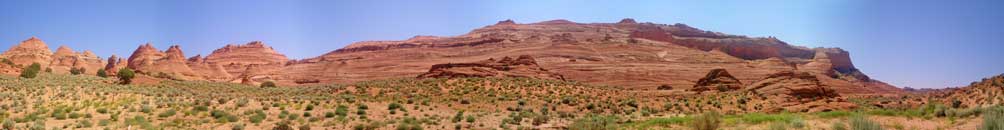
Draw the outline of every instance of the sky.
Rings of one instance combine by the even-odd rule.
[[[504,0],[433,0],[425,1],[403,0],[143,0],[0,0],[0,49],[4,50],[32,36],[37,36],[54,49],[63,44],[78,51],[91,50],[102,57],[113,55],[128,56],[142,43],[152,43],[161,50],[171,45],[180,45],[187,56],[206,55],[227,44],[242,44],[252,41],[261,41],[294,59],[311,58],[359,41],[386,40],[402,40],[418,35],[454,36],[510,18],[518,23],[530,23],[556,19],[563,19],[584,23],[612,23],[624,18],[633,18],[638,21],[668,24],[683,23],[706,30],[757,37],[773,36],[794,45],[813,47],[838,47],[849,51],[855,66],[873,78],[901,87],[934,88],[962,86],[985,77],[1004,73],[1004,20],[1004,2],[997,0],[959,0],[955,1],[933,0],[891,1],[857,0],[826,1],[784,0],[749,1],[743,0],[650,0],[632,1],[610,0]]]

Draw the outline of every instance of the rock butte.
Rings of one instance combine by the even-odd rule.
[[[727,70],[729,76],[739,84],[770,80],[772,74],[791,71],[815,76],[820,86],[841,94],[898,94],[903,90],[870,78],[853,66],[848,52],[838,48],[809,48],[790,45],[773,37],[748,37],[701,30],[682,24],[667,24],[641,23],[629,18],[615,23],[576,23],[565,19],[523,24],[510,20],[501,21],[496,24],[476,29],[466,34],[446,37],[421,36],[399,41],[372,41],[358,42],[317,57],[298,60],[291,60],[259,41],[252,42],[242,45],[227,45],[204,57],[198,55],[186,59],[179,46],[172,46],[165,51],[158,50],[150,44],[141,45],[127,60],[113,56],[104,61],[88,53],[75,55],[86,62],[98,61],[102,65],[72,65],[84,67],[103,68],[112,73],[125,66],[150,76],[182,80],[204,80],[256,84],[266,81],[274,81],[281,85],[291,85],[325,83],[348,83],[360,81],[434,75],[425,73],[448,72],[454,68],[447,63],[490,63],[483,60],[504,57],[527,57],[536,62],[528,70],[547,70],[531,72],[538,78],[561,79],[603,85],[622,86],[631,89],[656,90],[660,85],[662,90],[699,85],[699,81],[715,69]],[[63,66],[70,64],[61,60],[52,62],[68,54],[61,48],[54,55],[40,39],[33,37],[3,53],[2,57],[21,65],[37,62],[49,67],[50,62]],[[524,72],[497,71],[497,69],[488,72],[505,75]]]

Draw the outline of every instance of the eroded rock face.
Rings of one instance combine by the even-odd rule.
[[[697,84],[692,87],[689,91],[703,92],[708,91],[713,91],[722,92],[736,90],[741,89],[743,84],[737,79],[730,74],[724,69],[714,69],[708,72],[706,76],[698,80]]]
[[[122,58],[115,55],[113,55],[108,58],[106,66],[104,68],[106,72],[106,74],[110,76],[114,76],[117,75],[119,70],[128,66],[128,61]]]
[[[514,77],[537,78],[541,79],[564,80],[562,75],[548,71],[538,66],[535,59],[527,55],[522,55],[517,58],[505,57],[499,60],[491,59],[473,63],[450,63],[433,65],[428,72],[417,76],[420,78],[447,78],[470,77]]]
[[[32,37],[28,39],[23,41],[16,46],[12,47],[5,52],[4,52],[2,57],[7,59],[20,66],[27,66],[33,63],[37,63],[41,64],[43,68],[48,67],[51,60],[53,54],[49,47],[40,39],[36,37]]]
[[[229,73],[226,70],[222,65],[218,64],[214,64],[206,62],[204,58],[203,59],[201,55],[197,55],[192,57],[187,60],[187,65],[194,71],[208,80],[215,81],[227,81],[234,77]]]
[[[135,70],[139,73],[150,75],[155,77],[182,80],[200,79],[201,75],[196,74],[186,63],[184,55],[181,51],[180,46],[174,45],[164,52],[162,52],[153,47],[150,43],[139,46],[129,58],[128,63],[128,67]]]
[[[845,110],[856,106],[842,99],[837,92],[829,88],[820,82],[816,75],[807,72],[783,71],[778,73],[772,74],[761,80],[750,85],[746,89],[756,96],[761,97],[768,102],[765,109],[769,111],[775,112],[783,110],[795,112],[813,112],[837,110]]]
[[[239,64],[243,65],[252,64],[281,64],[290,60],[284,55],[277,52],[271,47],[266,46],[263,42],[259,41],[254,41],[243,45],[228,45],[222,48],[213,51],[210,55],[206,56],[206,61],[211,63],[224,64]]]
[[[52,73],[63,74],[69,74],[71,69],[83,69],[85,73],[83,74],[96,74],[96,72],[104,67],[106,63],[98,57],[89,51],[79,52],[81,53],[75,52],[67,46],[60,46],[57,50],[52,56],[52,61],[50,61],[50,65],[48,68],[52,70]]]

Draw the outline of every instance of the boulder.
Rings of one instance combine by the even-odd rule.
[[[771,75],[746,87],[749,92],[769,102],[765,107],[768,112],[776,112],[782,110],[793,112],[814,112],[836,110],[846,110],[857,106],[846,101],[836,92],[820,82],[816,75],[807,72],[783,71]]]
[[[724,69],[713,69],[708,72],[705,76],[697,81],[697,83],[688,91],[695,91],[699,93],[707,91],[712,91],[723,92],[741,89],[743,84],[740,81],[730,74]]]
[[[545,79],[558,80],[565,80],[563,76],[559,74],[551,72],[538,66],[535,59],[528,55],[522,55],[517,58],[505,57],[499,60],[492,59],[471,63],[450,63],[433,65],[429,71],[418,76],[418,78],[448,78],[471,77],[519,77]]]

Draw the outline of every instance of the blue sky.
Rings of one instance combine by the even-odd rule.
[[[175,44],[181,45],[187,56],[206,54],[227,44],[241,44],[256,40],[260,40],[289,56],[297,59],[313,57],[358,41],[375,40],[401,40],[417,35],[453,36],[506,19],[522,23],[561,19],[587,23],[598,22],[615,22],[623,18],[633,18],[640,22],[683,23],[707,30],[750,36],[774,36],[795,45],[814,47],[839,47],[849,51],[856,66],[870,76],[901,87],[934,88],[965,85],[984,77],[1004,73],[1004,31],[1004,13],[1003,2],[991,0],[961,1],[918,0],[914,1],[877,1],[867,0],[821,1],[789,0],[745,1],[707,0],[695,1],[661,0],[642,1],[560,0],[551,1],[535,0],[480,1],[470,0],[433,0],[429,1],[389,0],[330,1],[324,0],[77,0],[0,0],[0,48],[7,48],[31,36],[37,36],[44,40],[54,49],[60,45],[66,45],[79,51],[85,49],[92,50],[104,58],[113,54],[122,56],[129,55],[140,44],[151,42],[161,50]]]

